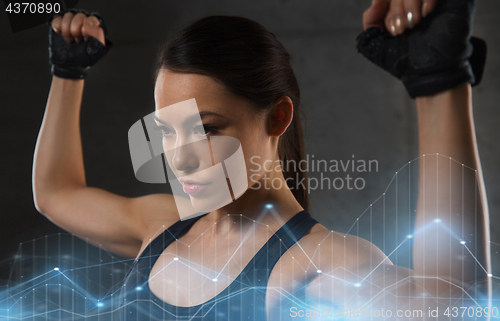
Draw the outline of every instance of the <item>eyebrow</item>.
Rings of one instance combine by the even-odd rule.
[[[200,118],[203,119],[205,115],[206,116],[216,116],[229,120],[228,118],[217,113],[208,111],[204,111],[199,113]],[[158,122],[168,126],[168,124],[156,116],[156,114],[153,114],[153,116],[154,120],[158,121]],[[196,114],[191,116],[186,120],[182,123],[185,124],[191,122],[193,118],[197,118],[198,114],[197,116]]]

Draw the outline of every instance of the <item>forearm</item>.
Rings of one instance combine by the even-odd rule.
[[[50,196],[65,188],[71,188],[86,185],[81,142],[79,119],[84,84],[84,80],[71,80],[54,77],[52,82],[45,113],[35,148],[33,171],[33,190],[35,203],[39,209],[45,207]]]
[[[464,85],[432,96],[416,98],[418,114],[420,166],[418,203],[415,230],[413,260],[415,275],[427,277],[415,279],[417,285],[437,294],[443,292],[456,293],[457,287],[440,284],[433,276],[449,281],[460,287],[473,285],[478,282],[482,284],[480,291],[486,294],[489,286],[488,275],[490,271],[489,248],[489,231],[488,212],[482,174],[477,147],[473,118],[470,85]]]

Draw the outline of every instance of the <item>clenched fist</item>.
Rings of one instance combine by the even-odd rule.
[[[108,52],[112,45],[110,41],[105,39],[106,28],[102,19],[97,13],[88,14],[85,10],[73,10],[64,14],[64,16],[57,16],[52,20],[49,32],[49,61],[52,66],[52,74],[60,78],[75,79],[84,79],[88,69],[93,65]]]
[[[365,31],[360,34],[357,39],[357,45],[358,51],[371,61],[401,80],[412,98],[431,95],[447,90],[466,83],[476,85],[480,82],[486,58],[486,42],[472,36],[475,0],[375,0],[370,8],[364,13],[363,20]]]

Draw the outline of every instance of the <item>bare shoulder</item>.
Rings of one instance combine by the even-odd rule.
[[[388,258],[377,246],[367,240],[360,237],[329,230],[320,224],[316,224],[307,235],[303,237],[289,249],[288,255],[283,257],[293,258],[294,264],[313,267],[312,271],[307,272],[316,273],[319,271],[349,270],[358,269],[364,266],[383,263],[384,264],[393,265]]]
[[[357,298],[363,302],[368,302],[376,297],[379,301],[400,291],[407,293],[415,288],[412,279],[412,271],[405,267],[395,266],[383,252],[374,244],[363,238],[329,230],[318,224],[287,251],[286,251],[273,270],[269,282],[269,294],[266,298],[271,310],[280,306],[282,301],[304,298],[318,299],[318,302],[330,302],[335,306],[345,306],[352,303],[348,300]],[[288,296],[291,293],[299,297]]]
[[[365,267],[375,266],[385,261],[389,264],[392,264],[381,250],[369,241],[359,237],[329,230],[320,224],[316,224],[309,232],[284,253],[273,269],[268,284],[270,288],[267,300],[270,305],[278,304],[283,297],[283,293],[298,293],[303,289],[310,290],[310,285],[325,276],[332,277],[336,275],[335,279],[347,277],[350,271],[359,271]]]
[[[316,267],[316,271],[308,271],[309,278],[306,283],[308,295],[316,293],[318,288],[328,288],[327,284],[334,288],[342,288],[345,294],[345,287],[351,287],[362,280],[368,281],[360,283],[360,290],[365,289],[368,283],[372,288],[374,294],[381,289],[392,290],[392,285],[396,285],[399,290],[408,290],[412,287],[411,278],[413,274],[411,269],[401,266],[394,265],[388,257],[374,244],[367,240],[357,236],[331,231],[324,229],[306,235],[298,242],[305,253],[301,256],[306,258],[312,266]]]

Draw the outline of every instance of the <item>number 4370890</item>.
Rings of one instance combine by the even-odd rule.
[[[484,316],[485,317],[498,317],[499,312],[497,307],[492,307],[494,308],[484,307],[485,308],[479,307],[448,307],[443,314],[448,317],[468,317],[475,318]]]
[[[7,6],[5,11],[11,14],[30,13],[61,13],[61,7],[60,3],[15,3],[9,2]]]

